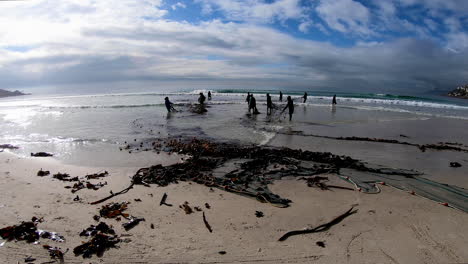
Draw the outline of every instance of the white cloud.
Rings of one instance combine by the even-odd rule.
[[[464,33],[449,33],[447,37],[447,48],[450,50],[457,52],[463,51],[468,49],[468,34],[463,32]]]
[[[369,28],[369,24],[371,16],[370,11],[365,6],[358,2],[351,0],[320,0],[319,4],[316,8],[318,14],[327,24],[331,28],[341,32],[362,35],[370,35],[374,34],[373,30]]]
[[[456,13],[465,14],[468,10],[468,1],[462,0],[392,0],[404,6],[419,5],[425,6],[428,9],[440,9],[453,11]]]
[[[184,3],[178,2],[177,3],[171,6],[172,10],[176,10],[178,8],[185,8],[187,7]]]
[[[214,10],[218,10],[224,13],[228,19],[239,21],[271,22],[275,20],[283,21],[289,19],[296,19],[301,18],[303,14],[303,10],[300,4],[300,0],[277,0],[270,3],[266,3],[260,0],[246,0],[248,1],[240,0],[197,0],[197,2],[201,3],[204,9],[211,13]]]
[[[309,20],[305,20],[307,21],[304,21],[300,23],[298,28],[301,32],[305,33],[309,32],[310,27],[313,25],[313,22]]]

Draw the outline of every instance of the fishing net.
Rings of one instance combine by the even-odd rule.
[[[368,193],[377,193],[380,191],[377,184],[382,182],[390,186],[419,195],[426,198],[442,203],[446,203],[455,208],[468,212],[468,192],[466,189],[452,185],[444,184],[433,181],[417,175],[384,174],[368,172],[358,171],[344,168],[340,170],[340,174],[341,178],[352,183],[363,192]]]
[[[256,199],[261,202],[266,202],[279,207],[287,207],[291,201],[272,192],[267,186],[273,182],[286,176],[299,177],[309,177],[321,174],[337,174],[343,179],[352,183],[364,193],[376,193],[380,191],[376,184],[383,181],[389,185],[405,190],[413,190],[419,195],[437,201],[446,202],[464,211],[468,211],[468,192],[462,188],[441,184],[421,177],[421,173],[411,170],[397,169],[367,164],[347,156],[341,156],[326,152],[315,152],[290,149],[259,146],[248,146],[231,143],[215,143],[211,141],[195,139],[189,140],[167,140],[164,146],[164,150],[190,155],[191,157],[182,163],[165,166],[159,165],[140,169],[133,178],[133,183],[146,185],[153,184],[164,186],[181,181],[191,181]]]

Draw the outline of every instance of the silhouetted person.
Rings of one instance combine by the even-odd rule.
[[[252,110],[252,114],[257,114],[261,113],[257,110],[256,104],[256,100],[253,95],[250,95],[249,112],[250,113],[251,108]]]
[[[266,94],[267,98],[267,115],[270,115],[272,113],[273,105],[271,97],[269,93]]]
[[[206,99],[206,97],[202,94],[204,93],[200,93],[200,95],[198,101],[201,105],[203,105]]]
[[[208,91],[208,100],[211,100],[212,98],[211,93],[212,92]]]
[[[332,100],[332,104],[335,105],[337,104],[336,97],[336,95],[334,95]]]
[[[307,100],[307,95],[308,97],[307,92],[305,92],[302,98],[303,98],[303,102],[304,104]]]
[[[250,111],[250,104],[251,94],[248,92],[246,99],[246,101],[248,105],[249,113]]]
[[[280,91],[279,96],[279,100],[281,103],[283,99],[283,95],[281,91]]]
[[[168,112],[175,111],[177,110],[173,107],[173,103],[169,101],[169,98],[167,97],[165,97],[165,105],[167,109]]]
[[[292,116],[294,112],[294,106],[293,101],[290,95],[289,97],[288,95],[287,100],[287,104],[283,110],[282,109],[282,114],[288,107],[289,111],[289,121],[293,120],[292,119]]]

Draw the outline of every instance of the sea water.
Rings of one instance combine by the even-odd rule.
[[[257,107],[262,114],[256,115],[248,115],[245,90],[212,90],[213,100],[206,101],[208,113],[200,114],[189,112],[190,105],[197,103],[198,95],[202,91],[207,97],[207,90],[195,90],[160,92],[110,93],[105,94],[31,95],[0,99],[0,144],[15,144],[21,148],[14,151],[17,155],[29,156],[31,152],[45,151],[54,153],[56,158],[68,163],[92,166],[118,166],[123,164],[139,166],[138,159],[133,159],[118,149],[128,143],[154,138],[162,138],[170,136],[204,137],[222,141],[235,141],[248,144],[267,145],[280,133],[295,131],[322,135],[394,138],[418,124],[428,127],[414,133],[427,134],[417,138],[427,144],[439,140],[466,141],[466,129],[468,121],[468,105],[466,101],[438,96],[425,97],[401,96],[386,94],[365,94],[337,93],[338,106],[331,106],[333,93],[308,91],[309,97],[305,104],[302,99],[302,91],[284,92],[283,101],[279,103],[277,91],[256,91]],[[294,97],[295,111],[291,123],[287,115],[287,110],[282,113],[288,95]],[[270,92],[276,109],[270,117],[266,115],[266,92]],[[168,113],[164,104],[164,99],[167,95],[174,104],[178,112]],[[448,119],[451,127],[431,127],[431,122],[417,123],[428,120],[437,120],[436,125]],[[388,130],[389,124],[401,130]]]

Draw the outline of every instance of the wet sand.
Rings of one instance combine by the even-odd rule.
[[[0,219],[1,227],[29,220],[34,216],[43,217],[45,221],[38,226],[42,229],[58,232],[66,238],[66,243],[57,243],[42,238],[41,243],[71,249],[65,255],[65,263],[294,263],[462,263],[468,261],[467,243],[468,214],[384,185],[380,194],[365,194],[357,191],[341,190],[324,191],[317,188],[309,188],[304,182],[293,179],[284,179],[269,186],[272,191],[293,201],[290,208],[279,208],[217,189],[210,191],[208,187],[192,183],[183,182],[165,187],[149,187],[137,186],[127,193],[113,198],[107,202],[130,202],[128,212],[132,215],[147,219],[128,232],[114,219],[102,220],[115,227],[117,234],[129,234],[130,242],[120,243],[118,249],[110,249],[100,258],[85,259],[73,255],[72,249],[86,239],[77,235],[91,224],[98,224],[93,219],[101,205],[91,205],[87,203],[107,196],[111,190],[115,192],[125,188],[138,167],[110,167],[104,168],[67,165],[50,158],[26,158],[3,152],[0,156],[0,183],[2,187],[0,194]],[[69,184],[54,179],[50,176],[39,177],[35,174],[41,168],[52,173],[63,172],[76,176],[107,170],[110,175],[99,181],[107,181],[108,185],[96,191],[84,189],[74,194],[63,187]],[[38,245],[10,241],[0,248],[0,262],[5,263],[22,263],[28,255],[38,259],[37,263],[50,261],[47,251]],[[368,158],[380,164],[389,165],[389,158],[385,159],[381,147],[373,150],[358,143],[350,142],[335,144],[327,142],[327,151],[345,152],[360,148],[351,155],[357,158]],[[295,236],[279,243],[278,238],[288,231],[318,226],[345,212],[353,205],[359,211],[325,232]],[[188,215],[178,207],[186,201],[202,208],[214,232],[210,233],[204,225],[201,211]],[[148,160],[149,165],[162,160],[164,165],[179,161],[179,157],[173,156]],[[331,184],[350,187],[347,183],[330,174]],[[163,193],[168,193],[167,202],[174,206],[158,206]],[[310,142],[309,147],[318,148],[325,143]],[[255,217],[255,211],[262,211],[265,216],[260,218]],[[81,201],[72,201],[76,194],[80,195]],[[325,248],[317,246],[318,241],[325,242]],[[404,168],[401,158],[394,161]],[[211,209],[204,208],[204,203],[210,203]],[[346,143],[358,144],[362,146],[351,146]],[[392,145],[389,149],[401,147]],[[440,152],[444,157],[448,152]],[[224,256],[218,253],[225,250]],[[136,202],[137,197],[143,201]]]

